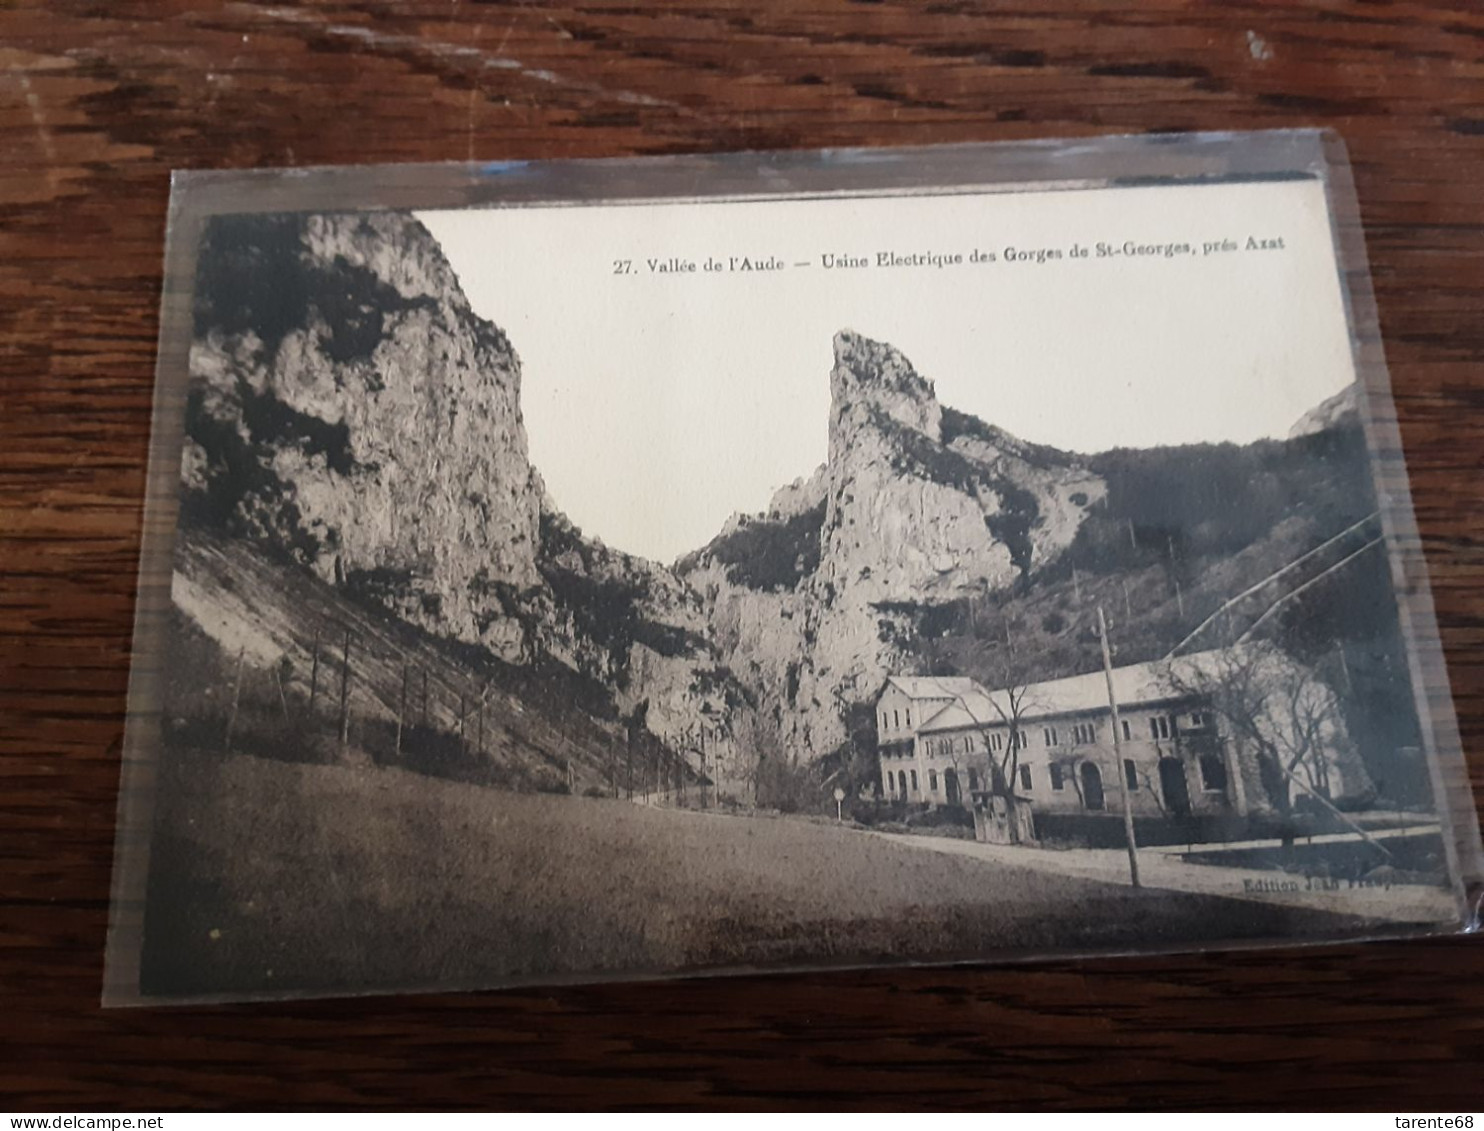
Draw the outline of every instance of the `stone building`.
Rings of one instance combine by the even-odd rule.
[[[1015,795],[1037,815],[1122,813],[1122,791],[1127,788],[1137,818],[1267,815],[1275,810],[1255,747],[1260,738],[1314,791],[1334,800],[1357,797],[1369,791],[1370,781],[1347,739],[1334,695],[1309,672],[1271,650],[1226,649],[1114,669],[1113,682],[1119,709],[1122,766],[1115,751],[1106,680],[1102,671],[992,692],[967,678],[889,677],[876,707],[882,795],[913,803],[970,806],[992,789],[991,765],[1013,774]],[[1235,726],[1244,692],[1252,704],[1251,722]],[[1291,781],[1290,795],[1297,798],[1307,790]],[[1020,746],[1016,757],[1008,757],[1012,742]]]

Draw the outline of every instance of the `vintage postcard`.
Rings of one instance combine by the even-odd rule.
[[[1458,759],[1425,591],[1408,581],[1406,488],[1380,490],[1390,405],[1383,374],[1368,371],[1340,258],[1333,170],[1314,134],[1113,150],[1117,176],[1044,147],[751,158],[187,178],[178,183],[161,354],[152,541],[146,549],[107,1000],[134,1002],[329,994],[1349,938],[1459,928],[1478,834],[1440,794]]]

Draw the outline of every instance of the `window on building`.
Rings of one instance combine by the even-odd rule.
[[[910,708],[905,709],[905,722],[907,727],[910,728],[912,724],[911,721],[911,715]]]
[[[1225,764],[1219,756],[1212,754],[1201,755],[1199,762],[1203,790],[1210,792],[1224,792],[1227,788],[1227,776]]]
[[[898,777],[899,795],[904,799],[908,798],[907,779],[906,771],[898,771]]]
[[[979,777],[976,769],[970,768],[968,771],[969,786],[971,791],[975,791],[979,789]]]
[[[888,725],[887,714],[883,711],[880,716],[880,723],[882,730],[887,729]]]
[[[1150,717],[1151,736],[1156,740],[1169,739],[1171,735],[1170,721],[1167,716],[1160,715]]]
[[[910,772],[911,782],[911,788],[914,793],[918,792],[919,788],[917,771],[915,769]]]
[[[890,772],[884,773],[885,794],[890,797],[895,791],[894,786],[895,785],[893,776]]]
[[[929,769],[928,773],[929,791],[936,794],[938,791],[938,778],[937,771]]]
[[[1095,724],[1089,722],[1073,725],[1073,742],[1080,744],[1090,744],[1096,742],[1096,731]]]
[[[1022,764],[1019,768],[1019,773],[1021,788],[1027,791],[1032,790],[1032,781],[1031,766]]]
[[[1123,762],[1125,783],[1128,789],[1132,790],[1136,790],[1139,784],[1136,766],[1133,760],[1124,758]]]
[[[1045,745],[1049,747],[1057,745],[1057,736],[1055,728],[1044,728]]]
[[[1215,721],[1211,713],[1202,711],[1192,713],[1189,717],[1190,729],[1195,730],[1210,730],[1214,728]]]
[[[1064,789],[1063,767],[1055,763],[1048,764],[1048,772],[1052,790],[1056,791],[1060,791]]]
[[[1129,720],[1121,720],[1122,735],[1124,740],[1131,741],[1131,729]]]
[[[898,711],[894,710],[893,713],[894,726],[898,728],[900,727],[900,716]]]

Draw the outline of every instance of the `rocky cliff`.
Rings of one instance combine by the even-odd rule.
[[[825,754],[844,738],[847,712],[874,694],[887,674],[913,665],[916,636],[933,632],[933,613],[955,602],[1007,588],[1051,560],[1074,539],[1086,511],[1105,495],[1105,483],[1073,456],[1027,443],[938,403],[932,386],[897,349],[846,331],[836,336],[828,460],[814,475],[781,490],[764,514],[735,517],[714,541],[676,567],[706,600],[713,640],[737,678],[752,690],[786,750],[805,760]]]
[[[1287,438],[1294,439],[1342,426],[1359,418],[1359,384],[1353,382],[1339,392],[1326,399],[1299,418],[1290,428]]]
[[[483,647],[512,664],[561,663],[585,677],[622,714],[647,704],[648,728],[679,746],[703,719],[724,736],[741,693],[720,667],[699,597],[669,570],[586,539],[558,510],[530,463],[520,405],[520,361],[502,331],[472,311],[436,241],[415,219],[402,213],[220,217],[207,230],[197,285],[182,495],[183,521],[224,531],[301,565],[353,595],[438,636]]]

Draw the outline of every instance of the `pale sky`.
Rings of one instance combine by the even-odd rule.
[[[1031,440],[1077,451],[1284,435],[1297,417],[1353,380],[1352,358],[1322,187],[1315,180],[1270,183],[947,196],[655,205],[499,208],[419,213],[447,254],[474,309],[506,331],[522,361],[522,402],[531,456],[557,503],[580,528],[619,549],[667,562],[708,542],[733,511],[760,511],[778,487],[812,471],[826,456],[832,335],[843,327],[894,344],[936,388],[939,400]],[[962,254],[961,266],[882,268],[874,265],[880,252]],[[1097,242],[1119,247],[1128,239],[1145,246],[1189,242],[1196,254],[1098,258]],[[702,271],[706,257],[776,257],[788,266],[777,272]],[[1075,242],[1090,250],[1088,258],[1009,263],[1005,249],[1070,248]],[[824,254],[865,257],[869,269],[825,269]],[[657,273],[647,259],[695,261],[696,273]],[[1283,240],[1283,250],[1245,250],[1248,237]],[[1244,250],[1203,254],[1205,244],[1230,238]],[[998,263],[972,265],[974,249],[995,252]],[[631,261],[630,274],[614,274],[618,260]]]

